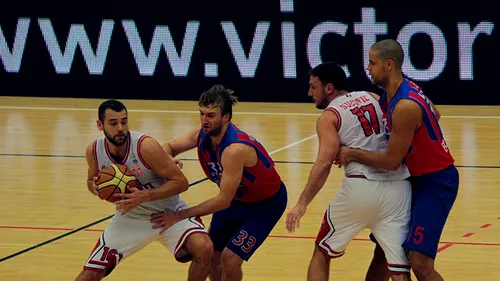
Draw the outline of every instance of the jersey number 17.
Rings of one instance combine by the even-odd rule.
[[[370,137],[373,133],[378,134],[380,133],[380,125],[375,107],[373,104],[369,104],[360,107],[356,107],[350,110],[352,114],[356,115],[361,124],[363,130],[366,137]],[[367,111],[369,115],[369,120],[365,114]]]

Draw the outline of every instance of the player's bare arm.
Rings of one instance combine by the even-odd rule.
[[[223,173],[221,179],[219,194],[198,205],[186,209],[179,212],[171,213],[156,214],[151,216],[151,222],[155,223],[154,228],[163,228],[162,232],[169,228],[170,226],[183,219],[196,216],[204,216],[225,209],[229,207],[233,199],[241,180],[245,163],[252,161],[252,152],[256,158],[254,149],[244,144],[235,143],[228,146],[223,152],[221,158],[223,169]]]
[[[441,115],[439,111],[436,106],[432,103],[433,102],[429,100],[429,101],[436,116],[438,121],[440,120]]]
[[[332,164],[335,159],[340,147],[340,141],[336,127],[338,121],[336,115],[330,111],[325,111],[318,120],[316,128],[319,141],[319,147],[317,157],[309,175],[308,181],[295,207],[287,215],[286,225],[289,232],[293,232],[296,228],[300,226],[300,218],[305,214],[306,208],[324,185],[330,172]]]
[[[408,100],[401,100],[395,107],[392,116],[392,128],[387,150],[383,152],[378,152],[364,151],[359,149],[342,147],[339,158],[342,158],[341,163],[352,161],[359,162],[373,167],[391,170],[395,170],[398,169],[409,149],[415,132],[421,124],[422,114],[420,106],[415,102]]]
[[[87,146],[86,151],[86,159],[88,166],[87,186],[90,192],[95,195],[99,195],[96,189],[95,181],[99,172],[96,161],[95,161],[93,148],[94,146],[94,142],[92,142]]]
[[[164,144],[163,148],[168,155],[174,157],[182,153],[190,150],[197,147],[197,140],[201,126],[201,124],[191,131],[186,135],[182,136]]]
[[[152,138],[148,137],[143,140],[139,149],[142,157],[146,164],[159,176],[167,179],[167,182],[154,189],[146,190],[140,190],[136,188],[127,188],[132,193],[124,194],[116,194],[115,196],[124,198],[124,200],[117,201],[116,204],[119,209],[124,209],[123,215],[142,203],[148,201],[153,201],[173,196],[181,193],[187,190],[189,186],[188,180],[170,157],[166,153],[158,142]]]
[[[204,216],[229,207],[233,199],[241,180],[245,164],[247,161],[251,152],[255,153],[254,149],[247,145],[236,143],[228,146],[223,152],[221,158],[221,162],[223,169],[221,180],[219,193],[214,197],[196,206],[184,210],[179,214],[181,218],[185,218],[195,216]]]

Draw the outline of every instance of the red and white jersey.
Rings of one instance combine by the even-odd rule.
[[[134,174],[136,178],[141,184],[143,189],[152,189],[158,187],[167,181],[167,180],[157,175],[145,162],[141,156],[140,151],[140,146],[143,140],[150,136],[134,131],[129,131],[126,152],[126,154],[121,162],[117,162],[110,154],[108,141],[104,135],[93,142],[93,153],[99,170],[101,166],[108,166],[112,164],[119,164],[126,165]],[[130,212],[125,215],[136,218],[149,219],[150,214],[168,211],[175,211],[181,209],[187,208],[187,204],[177,195],[171,197],[143,203],[136,207]]]
[[[337,97],[332,100],[326,109],[335,113],[338,119],[337,125],[337,129],[340,139],[341,145],[368,151],[386,151],[388,142],[385,133],[385,127],[382,122],[383,118],[383,113],[378,102],[370,93],[363,91],[358,92],[351,92]],[[408,178],[410,175],[407,168],[403,163],[396,171],[391,171],[372,167],[356,162],[352,162],[344,167],[346,176],[364,176],[368,179],[373,180],[400,180]]]

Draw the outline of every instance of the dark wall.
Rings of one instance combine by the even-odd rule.
[[[111,4],[69,1],[59,5],[36,5],[15,1],[0,9],[0,81],[2,95],[140,99],[197,99],[201,92],[218,82],[235,90],[241,101],[308,102],[308,70],[322,61],[333,60],[345,65],[349,73],[349,88],[353,90],[374,90],[364,71],[367,63],[367,48],[377,40],[388,38],[397,38],[406,50],[405,74],[423,87],[425,93],[437,104],[479,104],[500,105],[500,96],[495,86],[499,78],[500,48],[498,27],[500,16],[497,9],[481,6],[476,2],[475,8],[466,6],[446,7],[420,5],[427,8],[403,7],[403,2],[364,5],[364,1],[353,0],[344,5],[339,1],[276,1],[206,1],[118,2]]]

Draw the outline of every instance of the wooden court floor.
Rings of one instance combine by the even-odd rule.
[[[107,225],[114,206],[91,195],[86,188],[86,163],[83,155],[86,145],[101,134],[96,127],[97,107],[102,100],[22,98],[0,97],[0,169],[3,179],[0,189],[0,281],[23,280],[36,281],[73,280],[80,271],[101,232]],[[460,171],[460,191],[443,234],[436,266],[446,280],[461,281],[500,280],[500,149],[500,107],[478,107],[438,106],[443,116],[440,123]],[[304,186],[317,151],[315,124],[319,111],[311,104],[273,104],[241,103],[236,107],[233,119],[238,126],[258,139],[271,153],[289,191],[289,207],[293,206]],[[271,236],[244,267],[244,280],[305,280],[307,268],[324,210],[338,189],[343,172],[334,167],[326,184],[310,206],[299,230],[292,234],[285,231],[284,216],[273,231]],[[154,137],[161,143],[184,134],[198,123],[197,102],[151,101],[124,101],[129,110],[130,129],[144,132]],[[120,264],[106,280],[186,280],[188,264],[178,264],[167,250],[157,243],[153,243]],[[331,269],[332,280],[363,280],[372,254],[373,244],[367,239],[369,231],[364,231],[348,246],[345,256],[332,262]],[[194,185],[182,196],[190,205],[199,203],[217,193],[217,186],[206,181]],[[205,178],[192,150],[181,156],[184,160],[184,172],[191,183]],[[206,225],[211,221],[209,216],[203,218]]]

